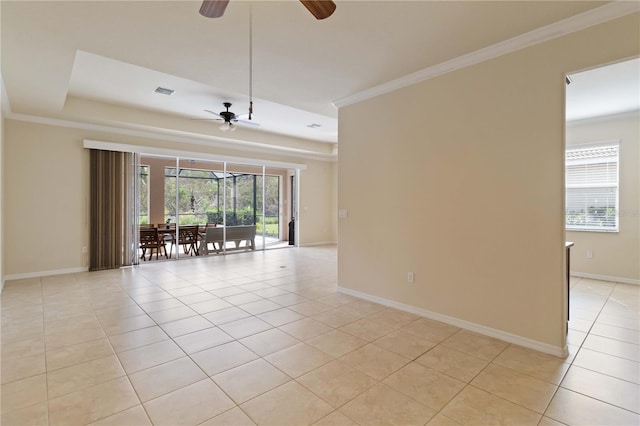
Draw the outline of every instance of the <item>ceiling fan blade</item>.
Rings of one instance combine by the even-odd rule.
[[[200,14],[206,17],[211,18],[217,18],[223,16],[223,15],[228,4],[229,0],[204,0],[199,11]]]
[[[232,120],[239,125],[249,127],[259,127],[260,125],[260,124],[253,121],[241,120],[236,120]]]
[[[313,15],[316,19],[320,20],[325,19],[332,15],[336,8],[336,4],[331,0],[299,0]]]
[[[239,114],[235,116],[236,119],[243,120],[249,120],[249,113],[242,113],[244,114]],[[256,115],[254,114],[252,114],[252,120],[254,119]]]
[[[206,110],[206,108],[204,111],[214,115],[219,119],[223,119],[223,117],[219,114],[213,111],[209,110]]]

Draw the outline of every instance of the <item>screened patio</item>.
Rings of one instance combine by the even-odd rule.
[[[294,170],[271,168],[256,166],[150,156],[142,156],[139,169],[139,226],[153,226],[165,234],[167,253],[164,258],[174,258],[194,254],[193,250],[185,251],[167,229],[198,225],[200,237],[204,238],[207,227],[255,227],[255,249],[289,246],[289,226],[293,216],[293,181]],[[209,253],[225,253],[237,248],[238,241],[225,241],[218,250],[210,250]],[[154,255],[153,259],[164,257]]]

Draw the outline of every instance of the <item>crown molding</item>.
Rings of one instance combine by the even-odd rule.
[[[570,120],[565,121],[567,127],[579,126],[587,124],[593,124],[612,121],[632,118],[636,118],[636,119],[640,117],[640,109],[633,109],[635,110],[626,111],[622,112],[583,118]]]
[[[634,1],[616,1],[523,34],[439,64],[365,90],[335,101],[331,103],[338,109],[403,88],[420,82],[464,68],[519,50],[563,36],[640,11],[640,2]]]
[[[250,158],[211,154],[209,154],[193,151],[183,151],[175,149],[163,148],[123,143],[118,143],[87,139],[83,139],[83,147],[89,149],[96,149],[110,151],[127,152],[138,153],[142,155],[173,157],[179,157],[189,159],[194,159],[208,161],[253,165],[257,162],[266,166],[276,168],[306,170],[307,164],[250,159]]]
[[[5,119],[49,125],[66,128],[71,128],[116,134],[188,144],[236,150],[242,152],[283,155],[287,155],[297,158],[311,160],[333,162],[337,161],[337,150],[333,150],[332,154],[317,153],[300,149],[273,145],[268,145],[259,142],[237,139],[224,138],[216,136],[194,135],[186,132],[169,130],[155,131],[146,126],[138,125],[130,125],[130,128],[99,124],[81,122],[55,118],[35,116],[10,112],[5,114]]]

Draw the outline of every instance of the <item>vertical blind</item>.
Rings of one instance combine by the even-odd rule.
[[[136,245],[136,238],[134,218],[132,211],[135,207],[135,187],[136,183],[135,164],[137,160],[137,155],[129,153],[91,149],[90,154],[90,262],[89,269],[93,271],[117,268],[135,263],[137,259],[134,249]]]
[[[600,231],[618,231],[618,192],[619,142],[584,146],[566,150],[566,229],[571,230]]]

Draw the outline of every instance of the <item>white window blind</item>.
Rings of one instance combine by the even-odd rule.
[[[566,149],[566,229],[571,230],[600,231],[618,231],[618,183],[619,143],[613,142]]]

